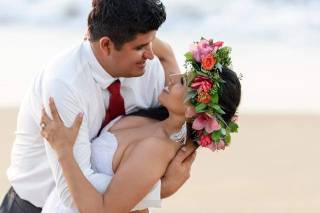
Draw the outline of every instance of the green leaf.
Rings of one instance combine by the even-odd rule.
[[[211,135],[212,140],[216,142],[219,142],[221,137],[221,135],[220,131],[214,131]]]
[[[218,62],[215,66],[221,73],[222,71],[223,66],[219,63]]]
[[[219,96],[218,93],[216,93],[212,96],[211,103],[213,105],[217,105],[219,100]]]
[[[190,72],[185,73],[187,74],[186,76],[187,82],[187,84],[190,88],[191,83],[196,76],[197,76],[195,72],[192,71]]]
[[[229,145],[231,141],[231,136],[229,132],[225,137],[225,142],[228,146]]]
[[[226,126],[228,125],[226,123],[220,114],[217,114],[215,115],[219,120],[220,121]]]
[[[208,75],[207,74],[197,70],[196,73],[201,76],[208,77]]]
[[[232,122],[231,121],[229,125],[228,125],[230,129],[230,130],[233,134],[233,132],[238,132],[238,125],[236,123]]]
[[[225,114],[225,113],[221,108],[219,105],[215,104],[216,105],[212,105],[212,107],[217,113],[221,114]]]
[[[186,60],[191,61],[193,60],[193,54],[191,52],[187,52],[184,56],[185,56]]]
[[[192,99],[196,97],[197,93],[197,91],[193,90],[191,91],[189,91],[185,99],[185,103],[190,101]]]
[[[221,127],[220,132],[222,136],[226,136],[227,132],[226,133],[226,129],[222,128]]]
[[[229,47],[223,47],[218,49],[215,55],[216,60],[224,67],[228,67],[232,64],[230,56],[231,50],[231,48]]]
[[[198,104],[195,108],[195,109],[197,113],[202,112],[204,112],[207,107],[207,105],[203,103]]]

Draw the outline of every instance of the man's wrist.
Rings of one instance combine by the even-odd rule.
[[[161,199],[167,198],[167,197],[171,196],[175,192],[172,188],[172,186],[171,188],[169,183],[168,185],[168,181],[165,176],[161,178]]]

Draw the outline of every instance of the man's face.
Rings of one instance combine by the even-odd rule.
[[[113,71],[114,77],[135,77],[142,76],[145,71],[146,60],[148,59],[150,60],[154,58],[154,55],[152,49],[152,42],[156,35],[156,31],[151,31],[144,34],[138,34],[135,39],[131,41],[124,44],[120,50],[115,49],[113,45],[110,52],[110,61],[112,68],[113,66]]]

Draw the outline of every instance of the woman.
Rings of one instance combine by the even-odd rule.
[[[106,135],[107,140],[103,141],[94,141],[92,145],[93,156],[92,161],[93,166],[98,170],[103,170],[107,167],[115,174],[104,195],[102,195],[93,188],[83,175],[73,157],[72,147],[76,139],[83,115],[80,114],[76,119],[74,125],[70,128],[66,128],[60,119],[54,104],[53,100],[50,100],[50,108],[52,112],[53,121],[43,112],[42,121],[46,126],[42,133],[56,152],[71,193],[80,212],[105,212],[126,213],[131,211],[148,193],[157,182],[163,175],[169,163],[176,153],[184,144],[174,142],[169,138],[175,133],[183,133],[184,126],[187,118],[192,110],[191,106],[185,103],[187,91],[186,81],[182,78],[178,81],[172,78],[167,89],[163,90],[159,97],[159,101],[168,111],[169,117],[162,121],[157,121],[149,118],[136,116],[128,116],[116,121],[108,131],[105,128],[102,133]],[[224,122],[229,123],[234,115],[240,102],[241,88],[239,80],[236,74],[232,71],[224,67],[220,75],[223,81],[219,95],[219,103],[226,113],[224,116]],[[196,150],[197,146],[191,140],[187,140],[186,147]],[[114,144],[110,147],[105,149],[105,144]],[[100,153],[109,150],[109,154]],[[139,212],[148,212],[147,208]],[[101,164],[106,158],[110,159]]]

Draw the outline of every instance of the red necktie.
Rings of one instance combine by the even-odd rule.
[[[125,115],[124,99],[123,98],[121,95],[120,90],[121,84],[119,80],[115,80],[110,86],[109,84],[108,88],[107,88],[110,93],[109,104],[109,106],[106,111],[106,116],[101,128],[102,129],[103,128],[111,121],[115,118],[121,115]]]

